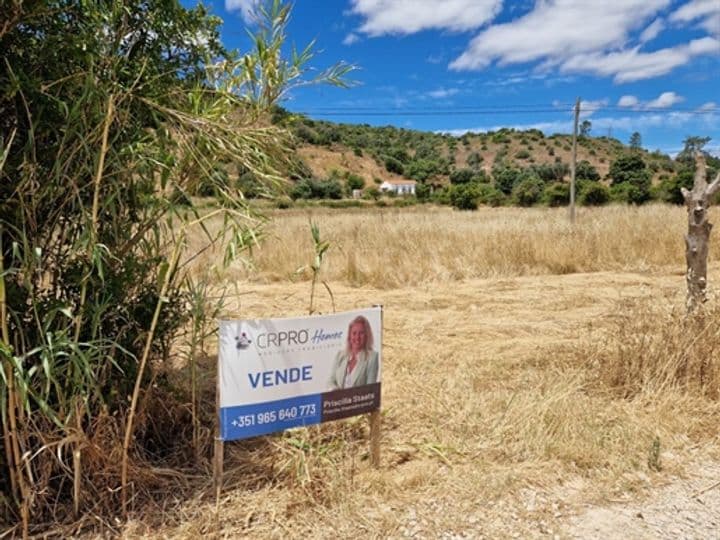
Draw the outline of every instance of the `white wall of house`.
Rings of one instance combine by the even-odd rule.
[[[385,181],[378,187],[382,191],[391,191],[399,195],[415,195],[415,191],[416,183],[393,183]]]

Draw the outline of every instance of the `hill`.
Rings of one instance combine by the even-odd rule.
[[[289,194],[294,199],[321,198],[339,198],[350,195],[353,189],[362,189],[364,198],[378,200],[381,182],[404,179],[417,181],[417,199],[452,204],[459,207],[474,208],[478,204],[515,204],[526,206],[543,203],[552,206],[566,204],[568,200],[572,146],[572,136],[567,134],[546,135],[537,129],[523,131],[507,128],[485,133],[467,133],[461,136],[417,131],[389,126],[379,127],[334,123],[316,120],[277,109],[272,120],[292,130],[296,140],[296,169],[302,173],[291,175],[296,183]],[[674,159],[658,151],[649,151],[638,146],[631,147],[614,138],[585,136],[578,137],[577,159],[578,201],[585,204],[602,204],[611,200],[640,204],[654,199],[681,204],[680,187],[692,185],[693,164],[686,151]],[[720,160],[710,158],[710,174],[720,167]],[[702,138],[688,137],[689,141],[702,144]]]

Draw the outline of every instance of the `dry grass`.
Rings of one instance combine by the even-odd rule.
[[[296,272],[311,261],[312,251],[308,222],[310,218],[319,224],[322,235],[332,243],[324,264],[323,276],[328,281],[387,288],[432,282],[443,283],[462,279],[507,276],[557,274],[604,271],[647,271],[658,267],[675,266],[682,272],[684,263],[683,233],[686,221],[684,208],[659,205],[637,207],[580,208],[576,229],[570,227],[565,209],[484,208],[477,212],[459,212],[444,208],[330,210],[326,209],[280,211],[268,232],[270,237],[253,254],[247,265],[238,264],[224,275],[229,280],[277,281],[309,279],[309,272]],[[719,253],[720,242],[715,235],[710,254]],[[209,252],[204,264],[213,256]]]
[[[323,273],[333,290],[338,309],[384,304],[383,467],[377,471],[369,467],[366,420],[359,418],[227,445],[226,489],[216,508],[207,478],[194,480],[192,489],[168,493],[161,506],[149,507],[124,529],[124,536],[195,538],[202,535],[261,538],[356,538],[473,536],[534,538],[559,531],[565,517],[581,504],[645,490],[675,474],[682,474],[699,459],[718,458],[718,313],[714,299],[701,321],[690,322],[674,314],[683,307],[682,209],[662,207],[584,210],[574,234],[564,223],[564,211],[503,209],[469,214],[445,211],[317,212],[313,217],[336,247]],[[228,308],[226,316],[257,317],[303,314],[308,309],[309,283],[290,281],[295,267],[308,263],[311,251],[307,215],[292,212],[280,214],[273,226],[274,235],[255,254],[256,273],[234,268],[223,279],[236,280],[241,293]],[[711,264],[710,287],[720,282],[720,265]],[[212,390],[212,361],[205,361],[207,389]],[[356,252],[356,274],[348,273],[348,256]],[[329,312],[331,300],[321,293],[318,308]],[[208,390],[206,404],[215,400]]]

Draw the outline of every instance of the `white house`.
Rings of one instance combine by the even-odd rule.
[[[393,192],[398,195],[415,195],[417,182],[412,180],[385,180],[379,187],[380,191],[387,192]]]

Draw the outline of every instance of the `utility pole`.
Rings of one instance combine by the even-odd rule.
[[[574,126],[572,144],[571,172],[570,195],[570,218],[571,224],[575,224],[575,194],[577,147],[578,124],[580,109],[580,97],[578,97],[574,109]]]

